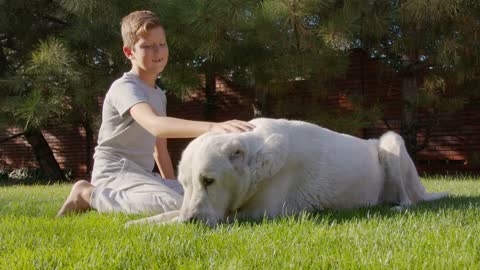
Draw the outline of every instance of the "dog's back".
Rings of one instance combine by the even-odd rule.
[[[279,198],[286,196],[282,207],[289,207],[297,210],[302,209],[349,208],[380,204],[385,202],[402,205],[408,205],[427,200],[432,200],[445,197],[447,193],[426,193],[412,161],[407,152],[402,138],[394,132],[385,133],[379,140],[366,140],[332,131],[313,124],[300,121],[260,119],[253,122],[259,126],[266,126],[265,133],[280,133],[289,137],[289,150],[287,164],[262,187],[276,191],[258,195]]]
[[[288,158],[286,163],[280,171],[263,184],[257,196],[282,201],[279,207],[288,208],[296,210],[308,209],[343,208],[350,208],[377,204],[381,194],[383,179],[383,172],[379,167],[376,145],[368,141],[348,135],[335,132],[307,122],[265,119],[258,119],[253,122],[259,128],[258,132],[266,134],[279,133],[289,137]]]

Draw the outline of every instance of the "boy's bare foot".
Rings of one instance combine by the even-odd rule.
[[[57,214],[57,217],[61,217],[71,213],[77,213],[84,212],[90,209],[90,197],[92,192],[95,187],[88,182],[84,180],[80,180],[74,184],[70,193],[63,205]]]

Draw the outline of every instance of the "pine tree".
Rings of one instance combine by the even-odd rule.
[[[0,5],[0,44],[1,48],[0,52],[0,86],[2,90],[2,98],[1,107],[2,119],[25,128],[23,135],[32,147],[33,151],[44,174],[50,179],[65,179],[56,160],[41,131],[42,127],[46,125],[50,117],[61,115],[64,104],[61,97],[64,93],[62,85],[65,77],[70,70],[50,73],[53,66],[69,67],[68,53],[60,40],[56,39],[49,39],[49,35],[56,34],[65,27],[65,22],[56,13],[58,5],[54,2],[39,0],[30,2],[22,1],[2,1]],[[45,73],[50,76],[44,77]]]
[[[0,25],[1,46],[0,61],[6,64],[2,66],[0,84],[4,97],[1,102],[1,113],[3,122],[23,128],[23,135],[31,146],[38,163],[46,177],[50,179],[61,179],[65,178],[51,150],[42,133],[42,129],[54,125],[63,124],[67,121],[74,125],[81,125],[85,128],[87,136],[87,153],[92,148],[93,132],[98,114],[98,99],[94,98],[102,95],[113,78],[119,73],[121,51],[117,50],[118,23],[121,12],[111,12],[116,10],[110,3],[96,1],[36,1],[3,1],[0,16],[5,22]],[[86,163],[90,165],[91,154],[87,154]]]
[[[336,8],[333,1],[297,1],[275,0],[261,1],[191,0],[189,1],[159,1],[154,9],[165,21],[171,54],[169,65],[162,76],[162,80],[166,82],[167,88],[174,88],[182,78],[189,78],[185,81],[195,82],[194,78],[199,74],[205,74],[207,98],[207,110],[214,107],[214,79],[216,75],[230,80],[236,85],[254,89],[256,94],[256,111],[265,113],[263,106],[266,102],[267,93],[272,92],[281,95],[289,85],[282,83],[306,79],[321,92],[328,88],[327,82],[333,78],[343,74],[348,64],[348,56],[346,51],[341,49],[348,45],[349,39],[333,35],[333,30],[329,28],[332,20],[341,21],[336,14],[331,15],[331,11]],[[290,105],[286,106],[292,110],[299,109]],[[184,90],[188,90],[187,84],[182,84]]]
[[[215,110],[216,76],[227,76],[235,66],[243,65],[246,47],[245,32],[250,30],[248,26],[252,11],[256,5],[255,1],[234,1],[218,0],[214,1],[200,0],[191,0],[187,1],[151,1],[158,3],[153,8],[160,16],[165,23],[167,31],[167,37],[171,54],[168,67],[162,75],[162,81],[166,87],[180,94],[187,92],[193,89],[197,89],[202,85],[199,75],[203,75],[206,98],[205,115],[207,119],[213,119]]]
[[[266,94],[280,96],[279,102],[274,110],[280,110],[283,117],[303,111],[305,120],[311,121],[338,131],[354,134],[381,116],[377,107],[366,108],[358,97],[353,96],[349,97],[352,102],[352,112],[341,116],[326,111],[320,106],[306,106],[293,100],[280,98],[296,84],[301,88],[294,91],[305,89],[321,98],[336,91],[332,81],[345,75],[349,62],[349,50],[352,46],[353,36],[358,27],[355,23],[356,19],[341,7],[337,1],[324,1],[294,0],[290,1],[278,0],[261,1],[255,13],[254,25],[250,28],[255,33],[252,38],[260,52],[250,60],[245,70],[251,73],[252,81],[257,92],[259,112],[263,104],[267,104]],[[263,113],[270,110],[264,107]]]

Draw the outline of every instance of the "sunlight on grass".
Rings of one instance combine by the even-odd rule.
[[[458,179],[444,177],[423,179],[428,191],[448,191],[452,194],[449,198],[436,202],[424,203],[400,213],[390,211],[388,207],[377,207],[340,211],[326,211],[257,222],[237,222],[233,224],[225,224],[213,229],[197,224],[188,224],[161,226],[137,226],[130,229],[124,229],[124,223],[139,216],[102,214],[92,211],[88,213],[64,218],[54,218],[56,213],[70,189],[70,185],[0,187],[0,269],[74,269],[222,269],[322,269],[333,268],[350,269],[460,269],[480,269],[480,243],[477,239],[480,234],[480,179]]]

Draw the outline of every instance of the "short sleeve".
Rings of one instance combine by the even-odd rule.
[[[116,85],[115,86],[110,93],[110,97],[111,103],[116,110],[118,111],[121,116],[124,116],[133,105],[143,102],[147,102],[148,98],[143,90],[139,86],[132,82],[123,82]]]

